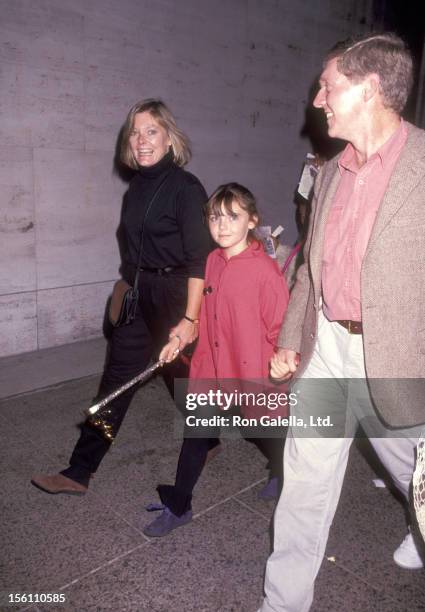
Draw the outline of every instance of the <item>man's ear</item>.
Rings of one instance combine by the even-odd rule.
[[[363,98],[365,102],[369,101],[378,94],[380,93],[380,80],[379,75],[375,73],[370,73],[364,80],[362,85],[363,89],[362,94],[363,92]]]

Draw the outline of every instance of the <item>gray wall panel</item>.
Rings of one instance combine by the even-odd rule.
[[[0,249],[0,356],[84,339],[100,333],[104,302],[120,265],[115,235],[126,185],[114,172],[113,163],[118,134],[129,107],[143,97],[159,96],[165,98],[192,140],[194,156],[189,169],[199,176],[209,193],[223,181],[236,180],[246,184],[258,197],[264,224],[285,225],[284,241],[291,242],[296,238],[293,197],[305,153],[311,149],[309,141],[300,137],[310,87],[320,69],[323,52],[337,40],[370,26],[370,0],[315,0],[263,0],[120,0],[0,0]]]

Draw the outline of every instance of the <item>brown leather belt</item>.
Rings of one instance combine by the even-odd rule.
[[[336,322],[338,323],[346,329],[347,329],[350,334],[361,334],[363,333],[362,322],[357,321],[345,320],[337,320]]]

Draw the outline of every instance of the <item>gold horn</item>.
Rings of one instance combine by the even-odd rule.
[[[111,419],[113,412],[111,409],[103,410],[103,408],[117,397],[133,386],[138,383],[142,383],[149,379],[156,370],[164,365],[164,361],[158,361],[136,376],[116,389],[98,402],[94,404],[84,411],[88,417],[88,421],[91,426],[99,430],[105,438],[112,442],[115,436]]]

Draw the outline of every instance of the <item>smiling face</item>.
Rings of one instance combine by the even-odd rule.
[[[229,258],[242,252],[248,245],[248,234],[249,230],[254,229],[258,220],[255,216],[251,217],[249,213],[242,208],[236,199],[233,199],[230,212],[222,203],[220,214],[212,212],[208,215],[209,230],[214,240],[225,252],[227,257]]]
[[[133,156],[139,166],[146,167],[152,166],[161,160],[168,151],[171,144],[167,131],[149,112],[146,111],[141,113],[137,113],[134,118],[134,123],[129,138],[129,145]]]
[[[320,77],[320,88],[316,96],[313,101],[313,105],[317,108],[321,108],[325,112],[327,120],[329,136],[344,139],[351,142],[358,136],[358,132],[362,125],[362,120],[364,104],[363,82],[358,83],[354,83],[338,70],[337,64],[338,58],[333,58],[326,65]]]

